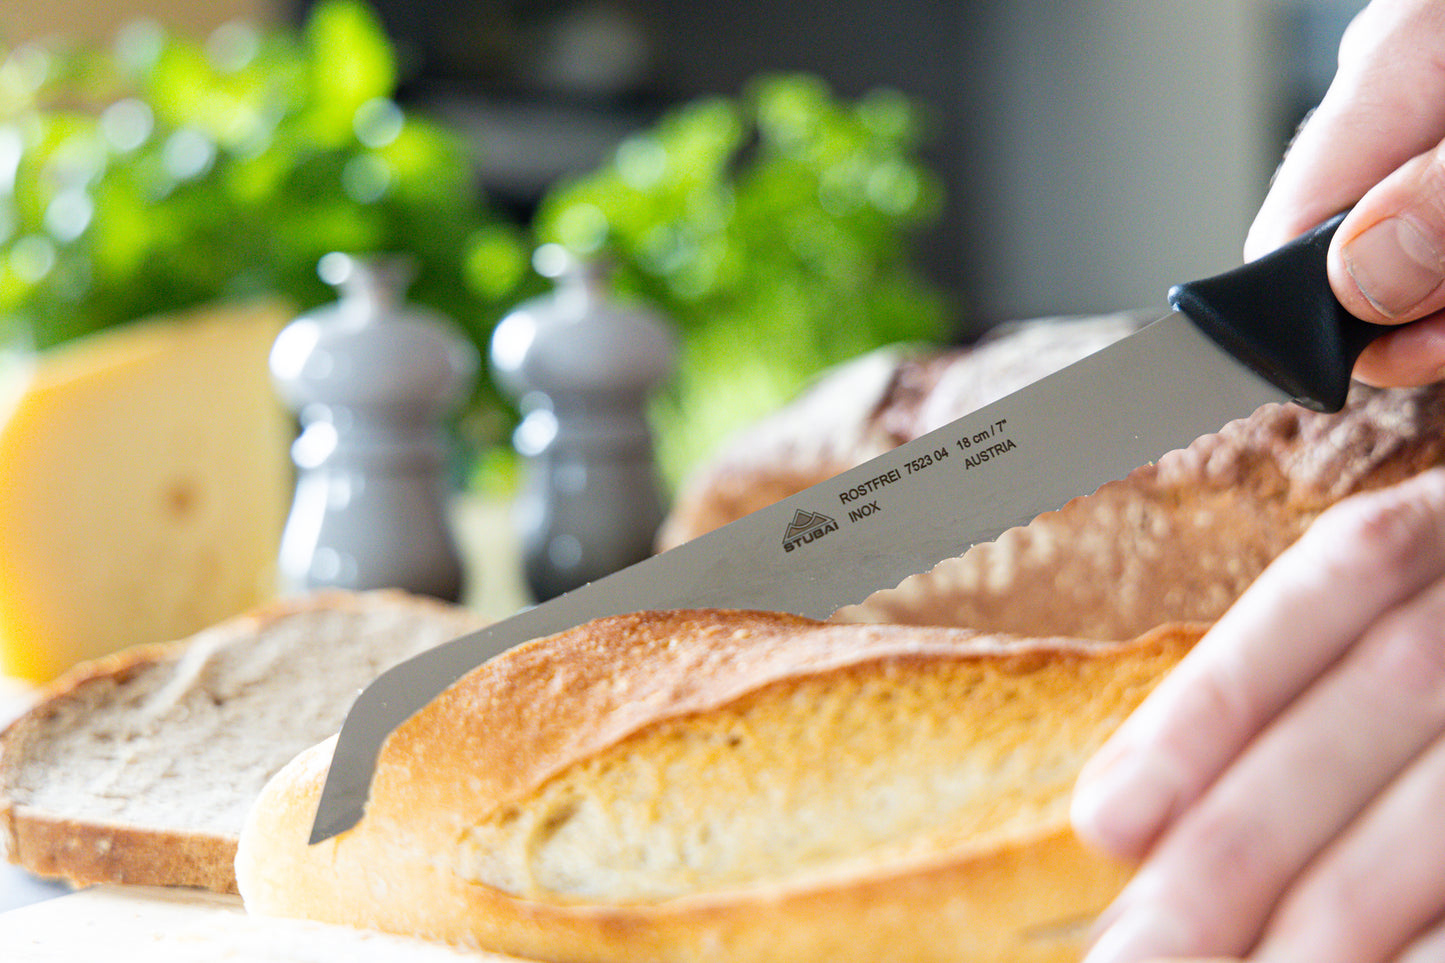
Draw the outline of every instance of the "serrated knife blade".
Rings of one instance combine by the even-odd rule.
[[[562,631],[592,619],[642,610],[703,607],[784,611],[820,619],[1082,495],[1269,403],[1293,401],[1332,410],[1342,406],[1354,358],[1380,330],[1350,317],[1329,292],[1323,258],[1338,218],[1267,258],[1223,275],[1174,288],[1169,295],[1176,311],[1090,356],[875,459],[697,539],[413,658],[385,672],[357,697],[339,734],[311,833],[312,844],[349,829],[361,819],[380,747],[389,733],[469,670],[517,643]]]

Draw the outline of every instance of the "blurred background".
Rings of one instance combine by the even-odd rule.
[[[672,484],[736,427],[777,406],[826,366],[896,341],[967,343],[1004,320],[1159,307],[1170,284],[1230,267],[1290,133],[1329,83],[1341,34],[1362,0],[1018,0],[1007,3],[703,0],[678,5],[661,0],[93,0],[0,1],[0,41],[9,54],[0,82],[0,174],[14,202],[0,223],[0,316],[27,327],[41,348],[134,318],[230,298],[282,293],[299,312],[334,296],[314,273],[327,250],[407,250],[421,266],[411,294],[458,319],[484,352],[492,326],[513,306],[550,288],[529,265],[533,250],[547,240],[616,266],[615,290],[656,306],[683,334],[678,376],[655,411],[663,469]],[[517,421],[511,403],[483,376],[459,432],[468,458],[496,448]]]
[[[88,199],[25,167],[49,146],[0,144],[0,173],[47,195],[2,225],[8,258],[0,309],[30,315],[42,342],[212,295],[281,286],[304,308],[329,296],[311,269],[325,247],[411,246],[424,261],[415,292],[470,325],[479,342],[507,307],[545,288],[528,267],[531,249],[550,239],[622,262],[618,286],[659,305],[688,334],[682,378],[727,358],[727,377],[695,374],[694,398],[723,392],[722,416],[696,415],[705,442],[791,393],[817,368],[895,339],[968,341],[1003,320],[1159,306],[1169,284],[1229,267],[1291,131],[1329,82],[1339,37],[1360,0],[1017,0],[1007,3],[702,0],[374,0],[366,9],[384,34],[385,51],[370,50],[342,15],[318,29],[313,0],[51,0],[45,4],[0,0],[0,39],[11,51],[58,38],[106,51],[130,80],[84,83],[35,93],[45,67],[12,55],[4,85],[9,115],[130,103],[108,115],[110,164],[169,165],[169,185],[140,187],[128,206],[90,170],[69,180],[90,185]],[[280,253],[209,240],[205,213],[180,209],[180,183],[227,177],[276,196],[253,213],[292,248]],[[135,251],[89,251],[87,264],[67,264],[66,253],[135,211],[176,218],[174,231],[128,229]],[[810,329],[795,357],[737,358],[797,327]],[[261,93],[267,73],[294,88],[321,74],[335,75],[286,106]],[[145,267],[184,260],[189,250],[227,278]],[[292,157],[235,174],[283,140]],[[295,172],[324,147],[335,172]],[[351,134],[318,134],[329,104]],[[141,141],[164,133],[168,155],[145,159]],[[334,204],[318,200],[331,173],[346,197]],[[123,265],[146,277],[142,295],[117,277]],[[55,307],[87,300],[103,304],[88,318]],[[506,417],[474,424],[478,438],[496,437]],[[231,240],[244,229],[234,208],[222,219]],[[674,474],[698,453],[666,454]],[[185,39],[198,45],[185,56],[165,46]],[[266,46],[272,36],[290,37],[299,47]],[[355,210],[387,208],[373,223]]]
[[[945,209],[919,249],[931,272],[968,306],[970,326],[1027,315],[1108,309],[1151,302],[1169,279],[1230,263],[1288,132],[1330,79],[1340,32],[1363,0],[1019,0],[1009,3],[904,2],[707,0],[678,4],[657,0],[375,0],[403,63],[402,97],[447,112],[477,140],[482,183],[500,200],[529,206],[556,177],[599,166],[617,141],[670,105],[707,93],[735,94],[752,75],[780,69],[813,72],[850,97],[884,85],[914,96],[931,111],[927,152],[948,188]],[[61,33],[106,41],[126,22],[140,16],[197,36],[238,18],[261,23],[299,23],[311,5],[307,0],[51,0],[46,5],[6,0],[0,4],[0,37],[12,43]]]

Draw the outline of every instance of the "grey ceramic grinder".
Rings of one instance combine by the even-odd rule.
[[[359,590],[392,587],[455,601],[461,598],[465,575],[450,523],[445,416],[458,406],[476,376],[480,356],[474,347],[441,315],[401,302],[409,275],[409,264],[400,257],[370,262],[344,255],[328,255],[319,266],[324,279],[340,288],[340,300],[298,317],[280,333],[270,356],[271,375],[282,398],[295,410],[303,428],[291,451],[298,470],[295,500],[282,537],[279,566],[283,590],[295,591],[327,586]]]
[[[515,511],[526,582],[536,600],[542,602],[649,556],[664,513],[646,411],[649,395],[672,370],[676,352],[671,329],[662,319],[639,306],[619,304],[608,298],[604,269],[578,262],[555,245],[544,245],[534,259],[539,271],[557,280],[554,293],[521,304],[493,332],[490,355],[496,381],[518,397],[524,416],[514,436],[515,447],[526,459],[526,476]]]

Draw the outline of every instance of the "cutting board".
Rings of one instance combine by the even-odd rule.
[[[118,886],[97,886],[76,893],[0,914],[0,954],[7,963],[194,963],[468,963],[517,963],[516,959],[487,953],[469,952],[426,941],[306,921],[266,918],[247,915],[240,898],[195,890]]]

